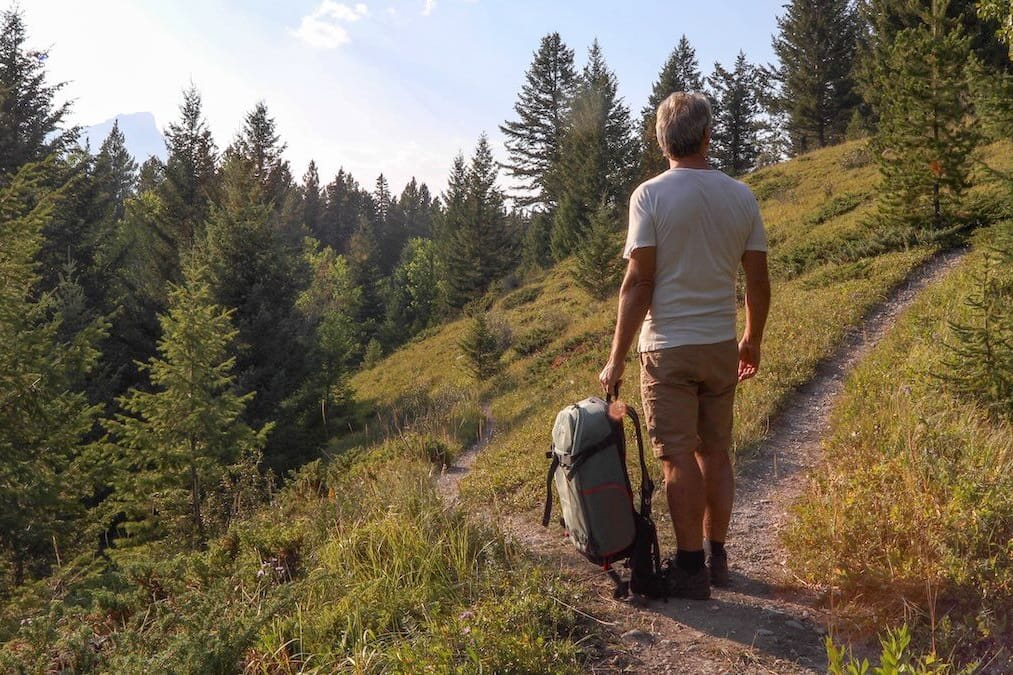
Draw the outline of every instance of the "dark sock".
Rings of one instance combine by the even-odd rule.
[[[724,542],[712,541],[711,539],[709,542],[710,551],[712,556],[719,556],[725,553]]]
[[[705,562],[705,555],[704,550],[690,551],[678,549],[676,555],[676,565],[688,573],[693,574],[703,569]]]

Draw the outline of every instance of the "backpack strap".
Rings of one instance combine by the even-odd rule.
[[[640,509],[640,514],[651,519],[652,503],[652,499],[655,486],[651,478],[646,464],[640,419],[638,414],[633,408],[628,406],[626,412],[627,415],[633,423],[637,442],[639,462],[641,473],[641,485],[640,496],[641,500]]]
[[[620,600],[625,598],[629,595],[630,589],[630,584],[628,581],[624,581],[617,571],[612,566],[607,566],[605,570],[607,574],[614,584],[613,593],[613,599]]]
[[[608,435],[598,442],[587,448],[580,454],[566,470],[567,479],[572,479],[574,475],[581,465],[593,456],[606,449],[618,444],[618,437],[614,429]]]
[[[554,451],[554,449],[550,449],[546,456],[551,456],[552,460],[549,467],[546,482],[546,497],[543,515],[542,524],[545,528],[548,526],[551,517],[552,503],[552,486],[554,475],[560,464],[558,455]]]
[[[640,515],[651,523],[652,537],[650,545],[652,564],[656,573],[660,573],[661,565],[660,548],[656,530],[653,526],[652,517],[652,500],[655,487],[654,483],[650,476],[645,459],[643,440],[639,415],[632,407],[627,407],[627,415],[633,423],[635,428],[641,474],[640,507]]]

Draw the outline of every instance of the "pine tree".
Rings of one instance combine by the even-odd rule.
[[[315,233],[319,240],[340,252],[347,252],[350,239],[357,228],[361,217],[369,212],[369,195],[362,190],[350,173],[340,169],[333,181],[325,187],[326,202],[319,227],[319,231]]]
[[[116,299],[109,296],[110,277],[119,265],[122,251],[117,240],[121,222],[125,216],[127,200],[133,196],[137,182],[137,166],[125,145],[125,138],[115,121],[111,132],[103,142],[92,164],[90,179],[92,199],[88,209],[95,222],[91,232],[95,269],[90,270],[95,278],[94,283],[99,289],[95,296],[101,296],[103,311],[109,311],[115,307]]]
[[[360,294],[360,298],[355,318],[359,331],[359,343],[363,345],[380,335],[385,313],[384,300],[384,278],[381,271],[381,250],[377,235],[374,217],[368,214],[362,214],[358,226],[349,242],[347,257],[352,282]]]
[[[523,206],[538,204],[548,209],[557,203],[560,189],[555,168],[558,162],[577,79],[573,51],[566,47],[558,33],[551,33],[543,37],[525,77],[525,81],[514,107],[518,120],[505,122],[500,128],[506,138],[505,143],[510,161],[504,166],[508,174],[520,180],[523,193],[514,199]]]
[[[221,173],[221,200],[208,221],[206,236],[193,257],[204,266],[214,303],[235,310],[234,321],[239,333],[236,368],[236,382],[241,391],[257,391],[257,396],[247,408],[244,419],[250,426],[259,427],[270,421],[278,422],[278,433],[272,436],[264,456],[272,468],[283,470],[314,449],[315,439],[306,438],[296,422],[302,411],[287,408],[290,397],[296,393],[312,364],[309,346],[309,328],[295,308],[296,299],[305,282],[303,261],[296,258],[289,244],[275,226],[276,214],[272,202],[264,199],[262,177],[253,162],[233,149],[226,152]]]
[[[201,235],[217,190],[216,173],[216,147],[203,115],[201,98],[197,89],[192,87],[183,93],[183,102],[180,107],[180,120],[170,125],[165,133],[168,155],[165,168],[165,179],[161,186],[160,195],[165,205],[169,221],[164,229],[171,232],[181,250],[189,250]],[[178,271],[168,280],[179,281],[180,277]]]
[[[956,22],[946,17],[948,0],[934,0],[931,10],[921,13],[922,23],[899,31],[885,59],[871,71],[876,83],[879,127],[873,143],[883,180],[880,204],[880,214],[888,224],[929,224],[942,228],[954,213],[968,184],[972,151],[979,138],[972,113],[967,63],[972,59],[969,40]]]
[[[851,0],[792,0],[785,8],[785,14],[778,18],[779,35],[773,38],[773,48],[780,64],[770,72],[780,87],[775,102],[776,109],[786,112],[789,118],[788,128],[794,154],[840,142],[858,102],[852,75],[858,42],[858,16]]]
[[[115,121],[109,135],[103,142],[96,157],[93,174],[100,187],[100,194],[104,201],[108,219],[114,222],[121,220],[124,214],[126,200],[133,194],[137,181],[137,164],[125,146],[125,138]]]
[[[519,245],[517,234],[507,224],[503,195],[496,185],[498,171],[487,138],[483,133],[470,163],[466,168],[463,157],[458,156],[455,160],[444,198],[445,208],[438,233],[438,245],[447,284],[447,300],[451,307],[460,308],[486,291],[490,283],[511,271],[518,261]]]
[[[62,124],[70,109],[70,103],[55,104],[54,99],[64,85],[47,85],[44,65],[48,51],[26,48],[27,32],[21,12],[16,8],[0,12],[0,140],[0,186],[6,184],[21,167],[51,155],[61,155],[76,142],[77,128],[61,129]]]
[[[168,302],[168,281],[179,273],[180,260],[175,237],[163,229],[170,220],[157,190],[147,190],[125,199],[123,218],[116,223],[115,233],[106,250],[109,279],[106,289],[107,305],[115,309],[111,313],[112,329],[102,345],[102,365],[109,393],[102,396],[103,400],[111,400],[112,392],[121,393],[131,386],[139,385],[144,378],[137,366],[155,355],[159,336],[158,315],[166,310]]]
[[[591,216],[603,199],[615,206],[626,201],[634,175],[637,149],[629,111],[617,93],[618,84],[614,73],[608,68],[599,44],[596,40],[591,47],[574,101],[569,130],[564,138],[559,166],[559,177],[563,188],[555,214],[551,242],[553,256],[558,261],[571,254],[586,233]]]
[[[393,346],[403,343],[419,332],[436,323],[444,303],[441,268],[436,246],[430,239],[412,238],[405,246],[398,265],[392,275],[387,303],[386,341]]]
[[[708,79],[712,92],[714,112],[714,122],[709,156],[719,168],[733,176],[741,175],[754,167],[759,153],[758,140],[759,90],[760,82],[758,70],[747,61],[744,53],[739,51],[733,71],[725,70],[719,63],[715,63],[714,72]]]
[[[476,312],[471,318],[465,333],[458,345],[466,358],[466,369],[478,382],[483,382],[498,374],[502,368],[502,357],[510,343],[510,333],[506,325],[489,319],[484,312]]]
[[[378,249],[378,267],[381,274],[388,275],[396,264],[407,238],[403,214],[397,201],[391,191],[389,183],[384,175],[379,174],[372,197],[373,206],[374,228],[376,236]]]
[[[703,81],[695,51],[684,34],[661,70],[658,79],[654,84],[647,104],[642,111],[641,138],[641,179],[645,180],[668,169],[668,161],[662,152],[658,142],[656,133],[657,109],[670,94],[680,91],[690,91],[699,92],[703,90]]]
[[[924,15],[933,11],[934,0],[861,0],[858,4],[859,16],[863,33],[858,56],[857,73],[863,98],[868,102],[876,101],[875,77],[873,72],[877,64],[886,58],[897,35],[906,28],[915,28],[924,23]],[[969,41],[969,48],[988,70],[1010,73],[1013,69],[1008,49],[1001,39],[1003,13],[988,15],[986,2],[986,13],[983,17],[976,10],[982,0],[950,0],[945,11],[945,17],[961,28]]]
[[[136,189],[137,193],[152,192],[159,190],[166,177],[165,173],[166,169],[165,165],[157,156],[151,156],[142,163],[138,171]]]
[[[550,214],[540,211],[536,211],[527,218],[524,224],[522,239],[522,263],[526,269],[547,269],[552,265],[553,259],[551,245],[551,238],[553,226],[553,219]]]
[[[320,229],[323,207],[323,202],[318,171],[315,162],[311,160],[303,179],[302,191],[303,195],[303,222],[310,233],[316,236]]]
[[[281,140],[276,128],[275,120],[270,116],[265,103],[261,101],[246,115],[243,128],[233,145],[232,150],[248,162],[254,182],[259,186],[261,199],[276,211],[281,209],[292,187],[292,179],[289,164],[283,157],[286,146]]]
[[[192,271],[185,284],[170,291],[169,312],[160,319],[162,335],[158,345],[159,356],[146,364],[152,391],[133,389],[118,402],[124,411],[105,423],[116,442],[111,451],[116,468],[114,503],[126,512],[128,520],[123,529],[143,540],[169,536],[181,538],[195,548],[205,542],[215,515],[202,511],[210,490],[220,482],[229,466],[248,453],[258,455],[272,426],[268,424],[256,432],[241,421],[245,407],[254,394],[236,395],[234,374],[235,358],[229,353],[237,332],[230,321],[231,313],[213,303],[210,287]]]
[[[0,548],[13,584],[21,584],[27,576],[44,574],[53,558],[54,544],[68,551],[72,528],[80,527],[81,501],[90,491],[78,461],[99,410],[74,386],[88,376],[99,355],[94,345],[103,337],[108,325],[94,320],[66,339],[61,339],[63,311],[55,294],[42,291],[37,257],[42,245],[42,233],[62,195],[46,187],[53,182],[53,161],[41,164],[27,164],[0,185],[0,301]]]
[[[987,140],[997,141],[1013,136],[1013,74],[990,69],[984,64],[975,64],[970,71],[975,111]],[[996,32],[998,37],[1007,47],[1009,57],[1013,58],[1013,5],[995,0],[984,0],[978,4],[977,9],[980,18],[997,24]],[[1007,177],[1005,183],[1013,198],[1013,178]]]
[[[429,189],[425,183],[419,183],[413,176],[397,200],[404,221],[405,235],[410,238],[431,238],[433,234],[433,222],[435,207]]]
[[[1009,220],[995,226],[984,246],[984,262],[974,277],[976,291],[964,300],[968,311],[968,321],[950,322],[953,339],[945,344],[949,356],[945,361],[947,368],[941,376],[960,398],[979,401],[995,418],[1013,422],[1013,304],[1013,228]]]
[[[595,299],[604,299],[618,290],[623,272],[621,254],[622,244],[617,226],[618,220],[614,208],[606,203],[601,203],[591,220],[587,237],[581,242],[576,251],[574,265],[570,270],[575,281]]]

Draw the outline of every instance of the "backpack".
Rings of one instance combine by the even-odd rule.
[[[640,509],[634,508],[632,488],[626,465],[626,444],[622,420],[613,420],[607,413],[613,396],[609,395],[606,400],[590,397],[565,408],[557,414],[552,433],[552,445],[546,457],[551,460],[546,481],[546,497],[542,525],[548,527],[552,508],[552,487],[555,482],[562,513],[561,521],[571,542],[581,554],[604,569],[615,584],[614,598],[623,598],[632,592],[654,597],[667,597],[655,525],[651,516],[651,503],[654,486],[646,467],[640,421],[633,407],[627,406],[626,414],[635,426],[641,474]],[[626,559],[631,579],[624,582],[612,564]]]

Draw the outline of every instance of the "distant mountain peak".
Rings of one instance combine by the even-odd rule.
[[[136,112],[125,114],[120,114],[103,122],[82,128],[81,144],[87,143],[92,153],[96,153],[113,128],[114,123],[118,123],[120,131],[124,134],[126,148],[138,163],[142,163],[149,157],[153,155],[164,161],[168,155],[164,138],[156,123],[154,116],[151,112]]]

